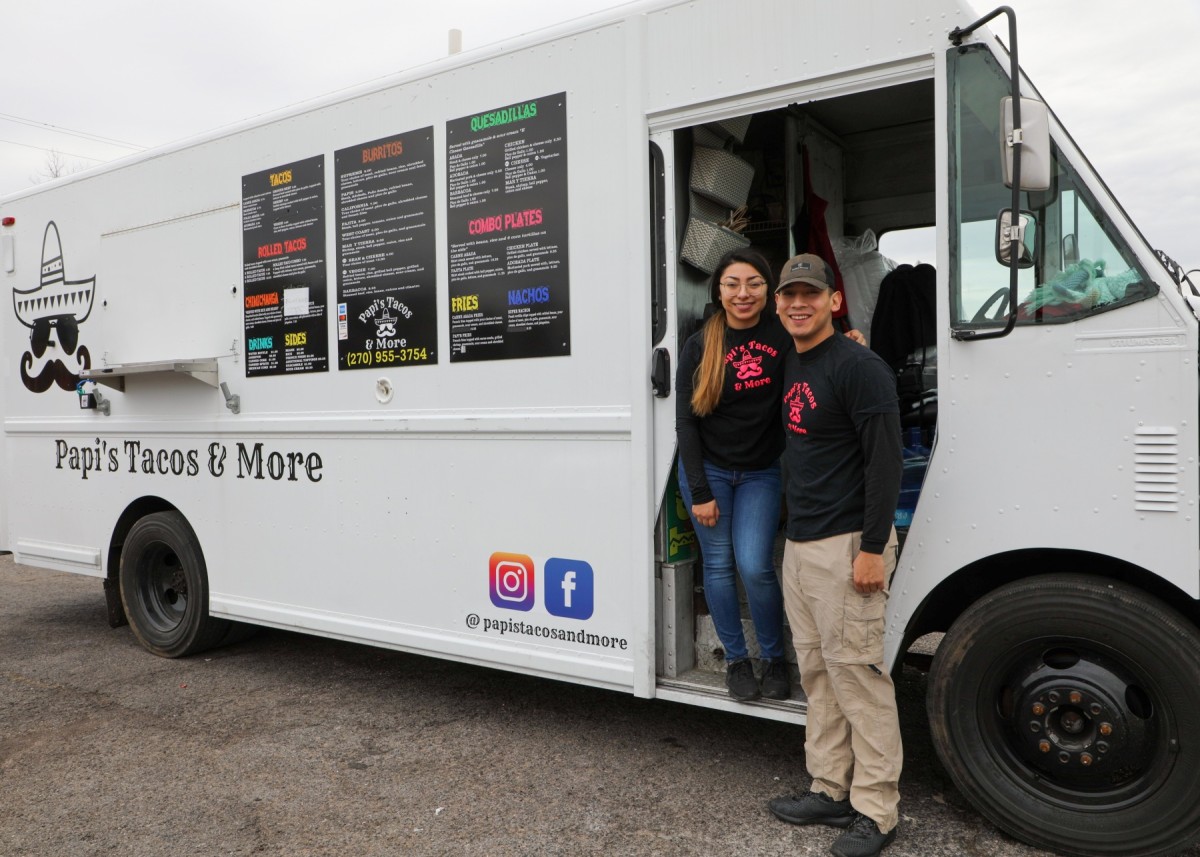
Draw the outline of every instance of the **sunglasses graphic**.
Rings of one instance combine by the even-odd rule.
[[[73,315],[59,315],[46,318],[41,318],[34,321],[30,335],[31,349],[35,357],[41,358],[49,346],[51,331],[55,332],[57,341],[67,355],[73,354],[78,344],[79,333],[77,321]]]

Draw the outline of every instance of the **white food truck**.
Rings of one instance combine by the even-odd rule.
[[[983,18],[954,0],[651,0],[427,65],[355,90],[0,198],[0,280],[11,299],[0,313],[0,546],[24,564],[102,578],[113,625],[126,621],[149,651],[173,658],[225,643],[254,625],[288,629],[803,724],[805,700],[733,702],[710,663],[696,556],[671,476],[675,455],[673,369],[681,343],[702,319],[713,261],[728,247],[752,245],[778,264],[822,234],[836,254],[854,321],[894,347],[910,457],[902,549],[887,612],[887,658],[898,669],[914,640],[945,632],[929,667],[928,717],[937,751],[955,782],[986,817],[1019,839],[1073,855],[1170,854],[1200,837],[1200,550],[1196,293],[1178,265],[1153,251],[1028,81],[1017,80],[1012,12]],[[936,264],[868,274],[861,235],[935,226]]]

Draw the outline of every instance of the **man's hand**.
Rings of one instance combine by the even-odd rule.
[[[884,562],[881,554],[873,554],[860,551],[854,561],[853,566],[853,581],[856,591],[865,595],[884,590],[885,584]]]
[[[706,503],[693,505],[691,509],[695,522],[706,527],[714,527],[719,519],[719,512],[716,500],[714,499]]]

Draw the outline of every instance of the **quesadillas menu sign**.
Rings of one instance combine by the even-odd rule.
[[[451,362],[570,355],[566,93],[561,93],[492,109],[447,122],[448,222]]]

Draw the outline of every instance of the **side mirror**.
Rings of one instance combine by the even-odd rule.
[[[998,262],[1006,267],[1011,267],[1012,253],[1017,252],[1017,268],[1028,268],[1034,265],[1034,251],[1037,222],[1033,212],[1021,210],[1014,224],[1011,209],[1003,209],[997,217],[996,242],[996,257]]]
[[[1021,126],[1020,130],[1022,147],[1020,189],[1024,191],[1045,191],[1051,187],[1051,165],[1048,109],[1044,103],[1022,97],[1020,102]],[[1000,140],[1005,186],[1012,187],[1014,130],[1013,113],[1013,100],[1011,96],[1001,99]]]

